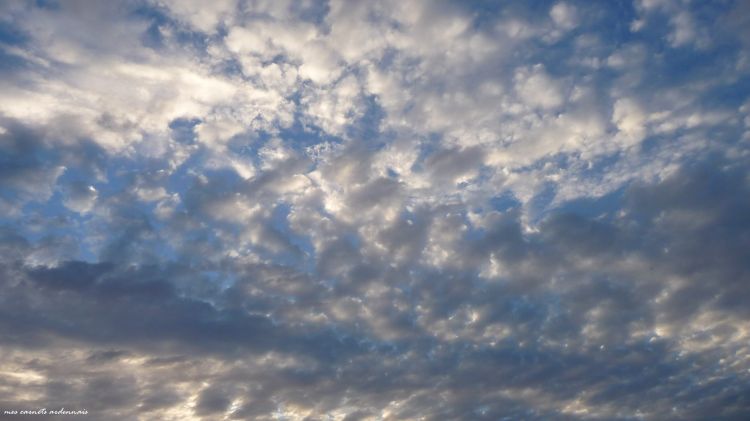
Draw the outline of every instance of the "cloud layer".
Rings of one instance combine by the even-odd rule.
[[[745,2],[638,1],[632,2],[485,2],[149,1],[4,2],[0,7],[0,327],[0,410],[87,409],[89,419],[177,420],[194,419],[382,420],[519,419],[606,420],[740,420],[750,417],[750,61]]]

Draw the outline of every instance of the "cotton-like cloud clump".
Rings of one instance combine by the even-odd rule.
[[[194,419],[378,420],[553,419],[576,420],[743,420],[750,415],[750,147],[750,59],[745,2],[730,1],[707,4],[678,0],[618,2],[298,1],[130,1],[9,1],[0,4],[0,356],[0,410],[87,409],[89,419],[179,420]]]

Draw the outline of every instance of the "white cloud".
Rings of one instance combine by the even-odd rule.
[[[523,102],[532,107],[538,107],[544,109],[549,109],[557,107],[563,104],[564,100],[559,84],[548,75],[542,65],[535,65],[529,68],[523,68],[516,71],[514,79],[519,97]]]
[[[693,20],[689,12],[681,11],[669,19],[673,29],[668,38],[672,47],[679,47],[696,42],[698,38]]]
[[[746,364],[743,298],[744,248],[747,178],[748,105],[741,103],[742,55],[731,42],[714,51],[711,43],[733,38],[708,22],[684,1],[637,1],[635,21],[623,22],[617,9],[598,4],[559,2],[540,8],[518,1],[481,8],[459,2],[290,2],[251,0],[214,2],[138,3],[137,13],[126,3],[61,2],[58,8],[0,6],[25,39],[6,51],[10,65],[0,67],[0,207],[9,222],[0,227],[0,282],[10,293],[0,296],[0,324],[28,343],[60,343],[85,378],[114,374],[94,385],[125,385],[101,411],[132,417],[259,418],[276,415],[458,419],[549,418],[587,413],[610,419],[642,409],[644,418],[686,418],[666,404],[709,408],[738,389],[695,389],[694,376],[740,385]],[[613,395],[624,387],[585,375],[593,371],[671,398],[637,400]],[[58,376],[53,363],[6,361],[12,367],[27,365],[23,385]],[[529,375],[529,363],[550,377],[570,379],[575,395]],[[711,60],[694,63],[681,55],[694,46],[712,51]],[[75,384],[69,402],[87,402],[89,390]],[[441,382],[445,370],[457,373],[456,382]],[[649,370],[632,370],[623,353]],[[0,389],[17,390],[19,385],[0,381]],[[34,317],[5,319],[32,309]],[[122,347],[123,351],[88,351],[98,347]],[[700,360],[723,361],[715,370]]]
[[[168,8],[176,16],[201,31],[208,33],[213,33],[217,28],[221,24],[231,20],[237,7],[237,0],[215,0],[208,3],[198,0],[158,0],[158,2]]]
[[[81,184],[74,184],[67,189],[63,202],[66,207],[78,213],[86,213],[90,211],[95,204],[98,196],[98,192],[94,186],[88,186]]]
[[[575,28],[578,24],[577,8],[565,2],[558,2],[550,10],[549,14],[555,24],[563,29],[569,30]]]
[[[634,99],[625,98],[619,99],[614,103],[612,122],[616,125],[627,145],[638,143],[645,137],[646,131],[646,114],[638,103]]]

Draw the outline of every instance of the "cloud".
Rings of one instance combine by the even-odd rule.
[[[567,2],[481,4],[404,2],[117,2],[91,7],[81,2],[0,5],[0,52],[9,64],[0,67],[0,319],[0,409],[85,408],[93,419],[522,419],[621,420],[743,419],[748,417],[748,334],[750,198],[745,38],[732,12],[740,5],[645,0],[614,5]]]
[[[519,95],[524,103],[534,107],[547,108],[553,108],[562,104],[562,98],[560,89],[548,75],[546,75],[542,66],[537,65],[530,69],[520,70],[516,73],[515,80]]]
[[[565,212],[548,216],[537,233],[525,234],[518,213],[489,215],[480,234],[448,228],[462,219],[439,213],[415,216],[438,230],[424,233],[422,243],[393,237],[390,243],[430,257],[435,244],[453,252],[452,261],[401,259],[409,284],[399,281],[399,267],[355,279],[355,272],[318,269],[342,280],[327,288],[309,286],[315,280],[264,264],[226,270],[239,279],[231,289],[197,292],[185,277],[194,277],[187,267],[124,267],[71,261],[52,267],[26,267],[12,276],[6,264],[3,334],[41,354],[53,352],[50,344],[72,340],[82,368],[96,360],[118,368],[127,364],[138,381],[119,377],[99,379],[88,377],[99,393],[113,393],[99,399],[85,390],[71,391],[70,400],[108,402],[100,411],[134,406],[145,412],[176,408],[195,392],[197,417],[230,411],[249,411],[252,402],[273,397],[277,403],[252,408],[256,416],[283,408],[290,413],[355,412],[329,398],[337,393],[326,379],[334,372],[339,386],[377,412],[464,417],[477,411],[498,416],[564,414],[575,417],[585,410],[603,419],[638,409],[647,417],[717,410],[720,402],[729,419],[747,410],[739,401],[732,403],[730,390],[713,381],[699,386],[688,379],[698,376],[716,376],[743,363],[744,280],[749,269],[742,245],[748,229],[742,217],[747,211],[747,169],[707,161],[684,168],[659,184],[633,186],[621,197],[617,213],[598,220]],[[156,382],[153,364],[178,353],[209,358],[216,374],[209,388],[178,389],[160,381],[137,394],[132,383]],[[321,255],[320,264],[337,266],[366,258],[344,243],[340,262]],[[477,277],[470,263],[488,260],[503,270]],[[258,381],[264,391],[259,395],[247,388],[242,372]],[[700,400],[679,397],[695,386],[704,391]],[[438,393],[448,396],[439,403],[422,401],[419,396]],[[157,364],[199,364],[192,356]],[[584,367],[619,376],[589,376],[579,370]],[[716,367],[700,362],[718,355],[726,362]],[[319,397],[309,400],[296,392],[318,390]],[[487,400],[496,393],[508,403],[502,406]],[[389,409],[388,400],[400,397],[399,409]],[[645,389],[654,397],[630,401]],[[659,379],[667,375],[676,380],[666,386]],[[487,377],[487,367],[505,375]],[[53,390],[46,396],[60,399],[65,396]],[[435,266],[452,267],[436,273]],[[56,367],[51,361],[41,371]],[[437,381],[450,373],[450,381]]]
[[[74,183],[66,188],[66,198],[64,201],[65,206],[76,212],[83,213],[90,211],[96,200],[98,194],[96,188],[92,186],[78,183]]]
[[[578,25],[576,8],[564,2],[558,2],[550,10],[550,16],[555,24],[565,29],[571,29]]]

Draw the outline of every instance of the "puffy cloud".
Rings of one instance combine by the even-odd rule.
[[[549,14],[555,24],[565,29],[571,29],[578,25],[577,12],[575,7],[565,2],[560,2],[551,7]]]
[[[98,195],[96,188],[94,186],[77,183],[72,183],[65,188],[65,194],[64,205],[75,212],[82,213],[90,211],[94,204]]]
[[[644,417],[682,418],[687,414],[721,410],[732,419],[748,409],[732,398],[732,386],[717,380],[728,373],[741,377],[747,354],[743,281],[749,269],[742,243],[748,228],[741,216],[748,212],[746,167],[717,170],[713,161],[687,167],[658,184],[633,186],[605,221],[563,212],[546,218],[538,233],[524,234],[517,213],[488,215],[483,234],[472,234],[466,221],[443,210],[416,216],[400,230],[426,222],[434,227],[421,243],[391,235],[391,243],[424,254],[424,259],[400,261],[410,272],[369,270],[367,277],[344,271],[341,283],[324,287],[308,277],[280,267],[239,264],[225,272],[239,277],[231,289],[198,292],[182,278],[199,276],[187,267],[126,267],[73,261],[6,272],[3,332],[30,347],[33,357],[10,359],[4,363],[24,374],[8,379],[26,391],[63,369],[65,379],[83,378],[97,389],[80,388],[66,380],[38,396],[13,395],[21,403],[77,401],[100,413],[123,410],[169,416],[192,399],[196,417],[253,410],[257,417],[284,410],[288,414],[352,413],[364,406],[376,413],[466,417],[480,410],[494,417],[521,414],[581,417],[584,411],[603,419],[640,410]],[[489,260],[504,270],[478,278],[470,263]],[[73,341],[68,365],[59,366],[52,357],[62,341]],[[359,258],[351,243],[339,247],[344,259],[334,265],[355,263]],[[417,397],[435,393],[447,396],[437,404]],[[438,244],[453,255],[443,262],[436,256]],[[107,395],[89,405],[93,390]],[[505,376],[488,376],[487,366]],[[106,368],[94,375],[91,363]],[[397,410],[389,406],[394,399],[402,401]],[[695,377],[717,379],[696,384]],[[584,367],[607,375],[591,376]],[[497,393],[508,405],[493,402]],[[6,319],[12,314],[28,316],[22,319]],[[429,270],[437,264],[445,268],[440,272]],[[721,357],[721,365],[706,364]],[[349,407],[347,399],[361,402]]]
[[[748,107],[741,19],[729,15],[740,5],[645,0],[616,6],[575,2],[472,4],[456,2],[150,2],[2,4],[0,15],[8,30],[0,31],[0,315],[0,409],[85,408],[94,419],[703,419],[743,419],[748,417],[748,264]]]
[[[169,0],[161,2],[166,7],[179,19],[183,20],[202,32],[211,33],[217,29],[217,26],[233,18],[237,5],[236,0],[223,0],[212,2],[209,6],[199,1],[177,1]]]
[[[612,120],[628,143],[636,143],[640,141],[645,137],[646,125],[646,114],[633,99],[623,98],[618,100],[614,103]]]
[[[533,107],[539,107],[544,109],[557,107],[561,105],[563,100],[560,88],[544,71],[543,66],[536,65],[530,69],[520,69],[515,76],[515,81],[519,96],[523,102]]]

